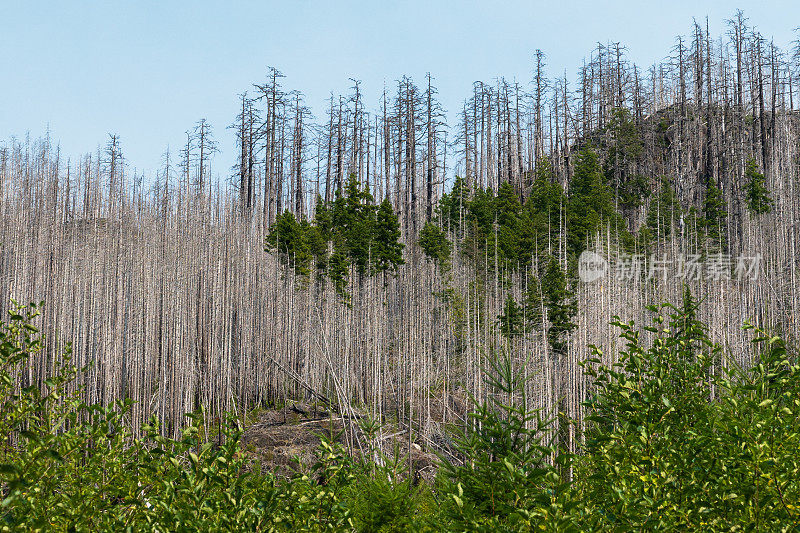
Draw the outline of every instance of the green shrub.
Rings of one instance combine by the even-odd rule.
[[[576,471],[575,496],[587,504],[585,529],[644,530],[784,530],[800,525],[800,514],[795,506],[800,498],[800,421],[800,368],[790,359],[780,338],[756,337],[756,365],[746,372],[732,364],[720,365],[723,351],[709,339],[706,326],[696,319],[697,304],[687,291],[680,309],[667,304],[651,310],[657,313],[652,325],[644,328],[653,339],[648,347],[632,324],[617,323],[627,344],[618,363],[610,367],[600,365],[599,356],[587,361],[586,368],[595,381],[596,392],[586,405],[590,413],[585,446]]]
[[[485,373],[487,399],[475,402],[468,424],[455,435],[451,454],[444,456],[435,485],[416,487],[398,450],[390,458],[369,447],[366,461],[354,461],[341,445],[323,438],[314,464],[291,479],[279,479],[254,467],[240,449],[241,425],[231,417],[222,426],[216,443],[204,442],[201,413],[190,414],[181,438],[171,439],[158,434],[159,422],[152,418],[139,439],[127,429],[128,402],[103,407],[81,403],[81,391],[68,392],[79,371],[71,365],[68,350],[55,365],[51,376],[41,384],[27,382],[27,365],[41,354],[43,339],[33,324],[39,306],[13,306],[9,322],[0,326],[0,531],[528,531],[656,531],[788,531],[800,528],[800,365],[781,339],[755,330],[753,367],[741,369],[709,338],[707,327],[697,319],[698,305],[687,291],[681,306],[653,306],[653,324],[641,329],[617,320],[625,345],[616,364],[602,365],[598,347],[584,366],[593,380],[581,442],[574,456],[553,446],[554,433],[544,413],[527,407],[525,382],[509,356],[493,354]],[[364,425],[361,434],[374,438],[376,425]]]

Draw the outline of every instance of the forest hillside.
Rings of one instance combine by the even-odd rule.
[[[686,285],[699,300],[698,316],[730,357],[715,360],[709,372],[718,376],[729,364],[750,365],[753,357],[745,322],[797,340],[800,113],[798,51],[776,48],[737,12],[719,37],[696,22],[658,65],[631,64],[621,43],[606,43],[590,51],[574,77],[547,78],[545,54],[535,54],[530,84],[488,79],[467,87],[457,123],[446,124],[433,76],[417,81],[403,76],[379,95],[364,95],[356,82],[349,94],[331,98],[329,108],[316,123],[301,96],[275,67],[242,91],[239,114],[223,125],[237,131],[239,162],[230,172],[212,167],[217,146],[211,124],[202,119],[187,131],[185,145],[164,155],[162,169],[144,176],[125,163],[123,138],[111,134],[104,146],[81,157],[62,154],[55,139],[10,139],[0,146],[0,302],[45,302],[40,322],[45,339],[40,356],[26,361],[21,386],[44,385],[70,343],[73,363],[89,370],[68,386],[83,393],[87,402],[107,406],[126,398],[133,400],[128,423],[138,435],[154,413],[164,435],[179,437],[184,414],[205,407],[206,423],[229,412],[243,419],[252,409],[298,400],[332,405],[346,417],[370,416],[391,422],[409,435],[407,444],[440,451],[447,444],[446,426],[465,424],[470,398],[488,399],[483,373],[492,351],[508,352],[513,373],[525,376],[526,406],[554,414],[566,449],[576,449],[593,378],[582,365],[591,344],[603,348],[597,364],[611,364],[623,349],[611,320],[645,322],[647,304],[680,300]],[[350,442],[363,444],[364,434],[353,428]]]

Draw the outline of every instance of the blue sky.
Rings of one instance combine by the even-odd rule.
[[[757,29],[783,47],[796,37],[793,28],[800,25],[800,1],[678,1],[446,2],[437,0],[394,2],[286,0],[282,2],[139,1],[101,2],[57,2],[0,0],[0,143],[11,136],[42,135],[48,127],[65,155],[78,156],[104,143],[109,131],[119,134],[129,166],[150,171],[156,167],[166,146],[179,147],[183,133],[204,116],[214,125],[221,150],[214,163],[215,172],[227,176],[236,154],[232,132],[225,129],[237,114],[237,95],[263,79],[269,64],[285,73],[285,88],[301,90],[316,116],[323,117],[329,93],[346,94],[353,78],[361,79],[368,110],[377,106],[383,86],[407,73],[421,84],[427,71],[433,74],[444,105],[450,112],[458,108],[475,80],[490,81],[500,76],[526,83],[532,78],[533,52],[540,47],[546,54],[549,75],[568,73],[570,80],[597,42],[620,41],[628,48],[628,58],[645,67],[663,58],[673,46],[676,35],[689,33],[693,17],[704,22],[707,15],[715,38],[724,31],[724,21],[741,8]]]

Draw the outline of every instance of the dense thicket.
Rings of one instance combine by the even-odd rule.
[[[544,411],[530,407],[524,378],[507,352],[490,353],[483,374],[486,397],[472,405],[468,425],[451,430],[452,441],[435,482],[416,486],[396,447],[393,454],[381,453],[378,436],[381,422],[366,418],[360,425],[366,439],[360,453],[347,454],[341,446],[323,439],[315,464],[303,467],[290,479],[278,478],[248,461],[239,442],[241,426],[235,417],[210,429],[199,414],[192,414],[179,440],[160,436],[155,418],[146,425],[144,438],[133,437],[127,424],[128,403],[111,406],[87,405],[67,387],[80,373],[66,360],[42,386],[18,387],[30,359],[39,356],[43,341],[33,323],[39,310],[14,306],[9,323],[0,323],[0,435],[0,528],[5,531],[409,531],[531,531],[642,531],[792,530],[800,524],[800,369],[795,352],[788,352],[783,340],[757,331],[752,350],[754,365],[745,369],[735,365],[716,373],[714,362],[732,355],[710,340],[707,326],[697,320],[697,304],[686,289],[681,306],[651,306],[652,322],[642,329],[617,321],[624,347],[616,364],[603,366],[600,348],[583,364],[595,381],[585,404],[587,422],[574,429],[585,433],[584,442],[573,455],[562,448]]]

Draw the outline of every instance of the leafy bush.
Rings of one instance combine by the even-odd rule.
[[[626,345],[615,365],[602,365],[598,347],[584,365],[594,382],[578,454],[571,455],[553,445],[554,434],[542,411],[528,409],[524,382],[509,356],[493,356],[485,373],[487,400],[475,403],[469,422],[454,438],[452,453],[444,457],[434,486],[416,486],[397,449],[391,458],[370,447],[363,461],[353,459],[339,444],[322,439],[316,463],[289,479],[279,479],[250,463],[240,447],[241,426],[234,418],[227,419],[216,443],[203,441],[202,413],[192,414],[180,440],[158,435],[158,421],[152,418],[140,439],[127,430],[127,402],[105,407],[82,404],[80,391],[67,392],[79,371],[71,365],[68,350],[43,384],[27,382],[26,364],[40,355],[43,339],[33,324],[39,307],[13,306],[9,322],[0,325],[0,531],[466,531],[518,531],[536,529],[557,531],[724,530],[789,531],[800,526],[800,367],[781,339],[756,330],[753,367],[739,369],[709,337],[706,326],[697,319],[698,305],[687,291],[681,306],[653,306],[654,322],[641,330],[616,320]],[[375,436],[366,425],[361,432]]]
[[[627,345],[618,363],[610,367],[599,365],[599,358],[590,359],[586,366],[597,387],[593,398],[586,404],[590,411],[585,449],[576,472],[575,494],[588,504],[585,529],[646,530],[783,530],[800,525],[800,514],[795,506],[800,498],[800,431],[800,367],[789,358],[782,340],[761,335],[756,338],[756,365],[745,372],[733,365],[721,366],[722,350],[709,339],[706,326],[696,319],[697,304],[687,291],[680,309],[667,304],[651,310],[658,313],[652,325],[644,328],[654,339],[649,347],[645,346],[633,325],[616,322]],[[668,319],[660,313],[665,310],[670,312]]]

